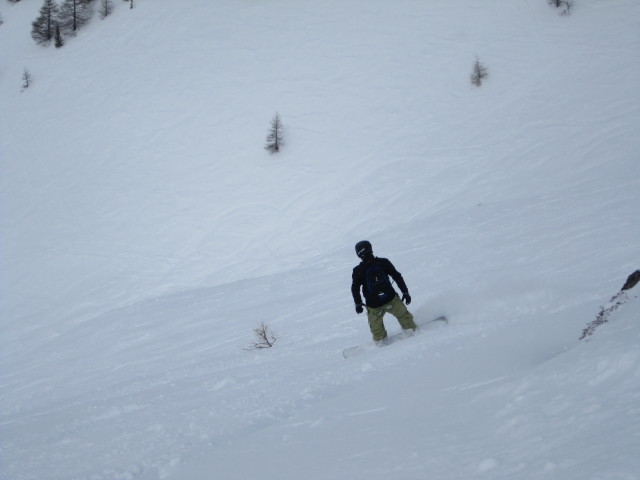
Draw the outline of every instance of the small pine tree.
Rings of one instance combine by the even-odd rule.
[[[60,30],[59,24],[56,23],[55,36],[55,46],[56,48],[60,48],[64,45],[64,41]]]
[[[281,120],[279,115],[277,112],[271,121],[271,127],[268,134],[267,139],[266,137],[267,142],[264,148],[271,154],[279,152],[280,148],[283,144],[283,128]]]
[[[22,87],[23,90],[29,88],[32,82],[32,76],[28,69],[25,68],[23,72],[22,78],[23,82]]]
[[[476,58],[474,63],[472,72],[471,77],[471,83],[479,88],[482,84],[482,80],[488,76],[488,72],[486,67]]]

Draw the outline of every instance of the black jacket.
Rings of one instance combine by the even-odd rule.
[[[375,298],[368,298],[368,292],[366,288],[362,289],[366,280],[365,275],[368,268],[374,264],[379,265],[387,275],[391,277],[397,284],[403,294],[409,292],[402,276],[388,259],[383,258],[374,257],[363,261],[353,269],[352,278],[352,284],[351,289],[354,301],[357,304],[362,303],[361,288],[365,296],[365,301],[366,305],[372,308],[377,308],[382,306],[391,300],[388,300],[381,303],[379,299]],[[393,298],[397,293],[389,283],[389,298]]]

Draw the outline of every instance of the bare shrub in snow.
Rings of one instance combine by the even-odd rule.
[[[254,333],[256,340],[248,347],[244,349],[248,351],[259,350],[269,348],[273,346],[279,337],[269,329],[268,325],[262,322],[261,322],[259,326],[254,329]]]
[[[617,309],[628,300],[626,293],[621,291],[610,299],[608,307],[602,307],[595,320],[591,321],[583,331],[579,339],[582,340],[592,335],[599,326],[608,322],[610,314]]]
[[[488,74],[487,68],[476,58],[473,67],[471,77],[471,83],[479,88],[482,84],[482,80],[486,78]]]
[[[599,326],[608,322],[610,314],[628,301],[627,291],[635,287],[640,281],[640,270],[635,270],[627,279],[621,290],[608,301],[608,306],[602,307],[595,320],[589,323],[582,333],[579,339],[582,340],[592,335]]]

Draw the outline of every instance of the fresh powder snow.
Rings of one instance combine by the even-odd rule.
[[[157,0],[113,1],[114,12],[102,21],[97,15],[60,49],[37,45],[29,35],[42,1],[0,2],[0,300],[0,480],[185,480],[234,479],[383,480],[462,479],[640,480],[640,286],[633,288],[587,340],[578,339],[640,263],[640,90],[640,3],[575,0],[569,16],[542,0],[261,1]],[[345,360],[343,349],[371,342],[365,315],[356,315],[349,288],[356,259],[354,244],[369,239],[376,255],[390,258],[406,280],[414,301],[408,307],[421,322],[446,314],[448,325]],[[271,121],[277,111],[284,126],[284,146],[273,156],[263,149]],[[261,321],[278,337],[272,349],[248,350]],[[489,74],[478,88],[469,81],[477,59]],[[400,331],[395,318],[384,318],[390,335]],[[23,89],[24,71],[32,81]]]

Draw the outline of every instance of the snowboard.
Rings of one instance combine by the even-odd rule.
[[[384,343],[379,346],[372,342],[367,344],[349,347],[343,350],[343,355],[345,359],[357,355],[366,351],[370,351],[387,346],[398,341],[417,335],[424,331],[448,325],[448,319],[444,316],[439,316],[437,318],[421,322],[422,321],[416,321],[418,328],[414,335],[409,335],[405,332],[401,332],[388,336]]]

